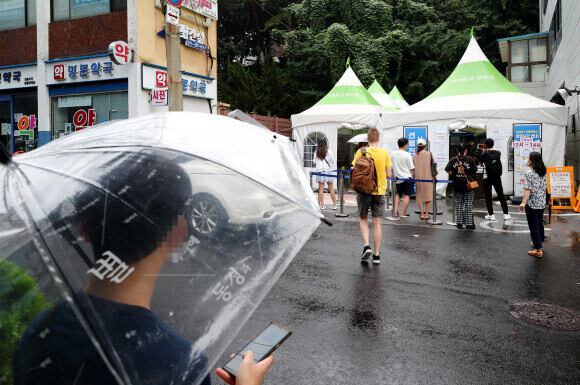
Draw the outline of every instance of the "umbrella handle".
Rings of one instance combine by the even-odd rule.
[[[1,142],[0,143],[0,163],[4,164],[8,164],[11,160],[11,155]]]

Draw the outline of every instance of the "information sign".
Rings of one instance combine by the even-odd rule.
[[[167,5],[166,18],[166,22],[167,22],[174,25],[179,26],[180,14],[179,8],[176,7],[169,4]]]
[[[416,154],[417,150],[417,142],[419,139],[423,139],[427,141],[427,126],[422,126],[420,127],[404,127],[404,137],[408,139],[409,141],[408,145],[407,152],[412,155]]]
[[[574,182],[574,172],[573,167],[547,167],[548,191],[551,195],[551,199],[552,207],[556,209],[572,209],[576,207],[575,189]]]
[[[167,87],[162,89],[153,89],[151,92],[151,104],[154,106],[167,106],[168,104],[168,91]]]
[[[541,151],[541,124],[513,124],[513,141],[512,146],[514,149],[514,196],[518,197],[522,197],[524,193],[524,174],[529,170],[528,161],[529,154],[534,151]]]
[[[123,41],[114,41],[109,46],[109,56],[112,61],[116,64],[121,65],[127,64],[132,61],[132,52],[129,47],[127,43]]]

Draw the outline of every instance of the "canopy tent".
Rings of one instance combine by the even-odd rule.
[[[387,119],[383,118],[384,135],[392,141],[405,134],[405,127],[427,127],[427,136],[438,163],[439,179],[447,179],[447,174],[443,171],[449,155],[449,131],[456,132],[461,130],[458,126],[468,133],[467,127],[478,128],[485,128],[488,137],[494,136],[496,143],[495,148],[501,151],[505,171],[502,178],[506,195],[514,194],[514,184],[512,166],[513,158],[508,159],[514,152],[510,151],[514,133],[514,124],[539,124],[541,128],[542,149],[545,162],[551,166],[562,166],[564,159],[565,127],[567,120],[567,107],[548,102],[525,93],[510,82],[491,64],[473,36],[464,54],[456,68],[441,86],[425,99],[403,110],[390,113]],[[440,185],[438,191],[444,190],[444,186]]]
[[[376,79],[368,89],[368,91],[375,100],[388,111],[395,111],[400,109],[395,103],[395,102],[383,88],[378,82]]]
[[[398,89],[396,85],[394,87],[389,94],[389,95],[399,109],[401,109],[409,107],[409,105],[404,98]]]
[[[330,150],[335,154],[335,161],[331,168],[336,168],[336,163],[339,131],[350,134],[357,134],[369,127],[376,127],[379,123],[381,115],[389,112],[377,102],[365,88],[355,74],[351,67],[348,67],[343,75],[329,93],[312,107],[302,113],[291,116],[293,131],[293,138],[296,142],[299,154],[306,172],[313,170],[312,160],[318,140],[326,139]],[[348,128],[344,123],[348,123],[352,127],[357,127],[357,129]]]

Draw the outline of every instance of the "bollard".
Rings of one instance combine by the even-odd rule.
[[[344,213],[344,178],[343,171],[341,168],[338,172],[339,180],[338,179],[339,187],[340,211],[338,213],[334,213],[336,217],[346,217],[350,214]]]
[[[436,189],[436,181],[434,177],[433,179],[433,205],[432,203],[433,211],[433,215],[432,219],[427,223],[434,225],[442,225],[442,221],[438,221],[437,218],[437,208]]]
[[[452,213],[452,221],[449,221],[445,223],[448,225],[453,226],[457,226],[456,217],[456,205],[454,197],[454,193],[453,192],[452,199],[452,208],[453,212]]]
[[[389,217],[384,218],[388,220],[397,221],[401,219],[397,217],[395,217],[395,206],[396,192],[395,185],[396,181],[396,177],[391,181],[392,183],[391,187],[392,199],[392,213],[390,217]]]
[[[389,210],[390,204],[389,198],[391,193],[391,181],[387,179],[386,194],[386,206],[385,208],[386,212]]]

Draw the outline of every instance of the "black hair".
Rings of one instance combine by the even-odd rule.
[[[494,146],[494,140],[492,138],[488,138],[485,140],[485,144],[486,148],[493,148]]]
[[[100,166],[101,175],[97,183],[103,188],[87,187],[75,202],[77,217],[92,246],[95,261],[100,259],[105,251],[110,251],[123,261],[130,264],[149,256],[165,240],[172,227],[176,225],[178,215],[185,214],[186,203],[191,200],[192,190],[190,179],[185,171],[175,162],[164,156],[142,153],[121,153],[112,158],[110,162]]]
[[[469,149],[469,145],[468,145],[465,143],[458,145],[457,150],[459,155],[463,155],[464,152],[468,149]]]
[[[531,152],[529,155],[529,161],[530,159],[532,169],[541,177],[545,176],[547,172],[546,167],[543,161],[542,156],[539,152]]]
[[[397,144],[398,142],[398,147],[401,148],[405,146],[405,145],[409,143],[409,141],[408,139],[403,137],[403,138],[398,139]]]

